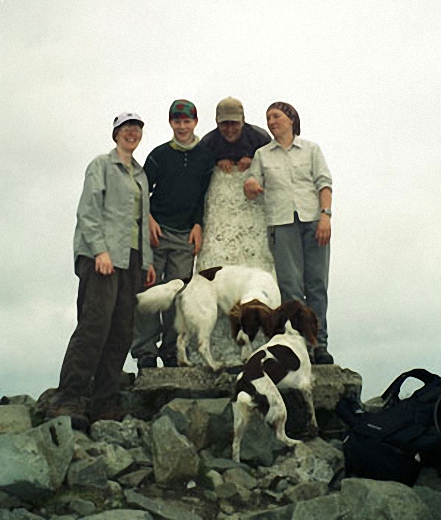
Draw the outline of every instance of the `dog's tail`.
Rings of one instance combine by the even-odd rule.
[[[143,314],[153,314],[160,311],[166,311],[172,306],[177,295],[183,288],[185,284],[183,280],[177,279],[164,284],[158,285],[150,288],[136,296],[138,311]]]

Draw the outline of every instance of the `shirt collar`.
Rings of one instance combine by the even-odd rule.
[[[302,141],[299,137],[300,136],[295,135],[293,142],[288,149],[289,151],[292,147],[303,148]],[[278,148],[285,149],[274,139],[272,139],[271,144],[271,150]]]
[[[113,148],[109,153],[110,158],[113,163],[117,163],[122,165],[125,166],[118,154],[116,148]],[[133,167],[135,168],[134,173],[141,169],[142,170],[141,166],[140,166],[136,160],[132,157],[132,161],[131,162]]]

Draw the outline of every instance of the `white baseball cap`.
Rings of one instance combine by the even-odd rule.
[[[144,123],[142,119],[137,113],[133,112],[124,112],[115,117],[115,118],[113,122],[113,127],[114,129],[120,126],[126,122],[129,121],[138,121],[143,128],[144,124]]]

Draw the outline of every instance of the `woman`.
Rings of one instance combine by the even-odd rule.
[[[75,272],[79,278],[79,289],[77,302],[78,324],[70,340],[62,365],[58,390],[52,399],[47,414],[47,418],[70,415],[73,428],[87,429],[91,422],[104,419],[120,420],[123,416],[117,406],[117,385],[132,339],[135,296],[141,282],[142,269],[147,271],[146,285],[151,286],[155,281],[155,273],[152,264],[152,254],[149,243],[149,193],[147,180],[142,168],[132,156],[141,139],[144,123],[138,114],[124,112],[114,119],[112,137],[117,146],[109,154],[99,156],[90,163],[86,171],[84,186],[77,212],[77,223],[74,239]],[[91,391],[90,410],[86,411],[85,398],[89,389]]]
[[[322,153],[318,145],[300,138],[300,120],[297,112],[292,105],[282,102],[276,102],[269,106],[266,114],[268,127],[274,138],[271,142],[257,151],[249,172],[249,179],[245,182],[244,191],[247,198],[254,200],[263,192],[270,247],[274,258],[278,282],[283,301],[294,299],[301,301],[313,308],[319,319],[318,347],[314,350],[315,362],[321,364],[333,364],[333,358],[327,350],[327,293],[330,253],[332,186],[331,176]]]

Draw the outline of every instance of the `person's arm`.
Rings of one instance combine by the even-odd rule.
[[[321,212],[319,221],[316,230],[316,238],[320,246],[325,246],[329,243],[331,236],[331,216],[326,213]],[[332,204],[332,192],[330,188],[327,187],[322,189],[319,193],[319,197],[320,205],[321,210],[331,210]]]
[[[264,192],[263,183],[264,179],[263,175],[263,171],[261,163],[261,158],[258,150],[255,155],[250,166],[249,170],[248,177],[244,184],[244,193],[246,197],[250,200],[257,198],[260,194]]]

